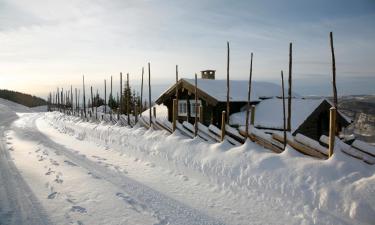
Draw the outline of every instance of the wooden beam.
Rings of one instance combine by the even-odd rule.
[[[229,42],[227,42],[227,97],[226,114],[226,120],[227,124],[229,122],[230,108],[229,100],[230,96],[229,97],[230,93],[230,86],[229,81],[230,83],[229,72],[230,55],[230,51]]]
[[[198,121],[199,123],[198,116],[198,111],[199,107],[198,104],[198,100],[197,83],[197,75],[195,72],[195,120],[194,129],[195,127],[194,131],[194,135],[196,138],[198,131]]]
[[[253,54],[254,53],[251,53],[250,62],[250,72],[249,76],[248,93],[247,105],[246,112],[246,133],[249,133],[249,117],[251,94],[252,71]]]
[[[287,130],[290,131],[291,131],[291,114],[292,96],[292,43],[290,43],[289,48],[289,73],[288,84],[289,82],[288,91],[288,111],[287,126]]]
[[[141,84],[141,89],[140,104],[141,102],[140,107],[140,116],[142,116],[143,108],[143,90],[144,74],[144,67],[142,67],[142,71]]]
[[[172,119],[172,131],[174,132],[176,129],[177,111],[177,99],[173,99],[173,110],[172,114],[173,112]]]
[[[286,130],[286,123],[285,106],[285,102],[284,85],[284,79],[283,72],[281,69],[281,73],[282,89],[282,97],[283,113],[283,128],[284,140],[284,144],[283,142],[284,146],[283,145],[285,151],[287,141]]]
[[[150,128],[152,124],[151,111],[151,104],[152,106],[151,101],[151,82],[150,78],[151,80],[150,64],[149,62],[148,65],[148,80],[149,96],[149,122]]]
[[[221,126],[221,142],[225,141],[224,140],[225,134],[225,120],[226,112],[224,111],[222,111]]]
[[[335,107],[331,107],[330,110],[330,116],[329,133],[329,142],[328,157],[330,157],[332,156],[334,152],[334,148],[336,132],[336,109]]]

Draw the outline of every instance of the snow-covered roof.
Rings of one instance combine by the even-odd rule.
[[[197,85],[200,90],[211,96],[220,102],[225,102],[227,98],[226,92],[227,82],[226,80],[197,79]],[[261,82],[253,81],[252,84],[251,97],[251,101],[259,101],[264,97],[268,98],[270,97],[281,96],[281,86],[270,82]],[[248,94],[248,81],[244,80],[230,80],[230,102],[246,102]],[[182,78],[186,81],[192,85],[195,85],[195,79],[190,79]]]
[[[282,99],[278,99],[274,98],[261,101],[260,103],[256,105],[255,114],[255,118],[254,125],[257,127],[272,129],[283,129],[283,112]],[[319,105],[326,99],[305,99],[293,98],[292,101],[292,107],[291,130],[292,132],[296,131],[313,112],[313,111],[319,107]],[[230,123],[232,124],[245,125],[246,112],[245,111],[232,114],[230,119]],[[285,99],[286,115],[286,119],[288,115],[287,108],[287,99]]]

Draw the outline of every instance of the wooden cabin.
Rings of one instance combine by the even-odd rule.
[[[201,79],[197,79],[197,87],[199,110],[197,115],[200,122],[206,125],[213,124],[219,126],[221,122],[221,115],[222,111],[226,110],[226,90],[227,80],[215,80],[215,70],[206,70],[201,72]],[[195,79],[187,79],[183,78],[163,93],[156,101],[157,104],[164,104],[168,109],[168,119],[172,121],[173,105],[173,101],[176,97],[176,88],[179,96],[178,103],[178,118],[179,122],[188,121],[193,124],[195,120]],[[240,111],[243,106],[247,104],[248,82],[239,80],[230,80],[230,114]],[[281,86],[267,82],[253,82],[253,86],[251,95],[251,99],[252,104],[256,104],[262,100],[265,99],[280,95],[281,91]]]
[[[315,99],[293,98],[292,101],[291,124],[291,133],[295,136],[298,132],[315,140],[319,140],[320,136],[329,134],[329,111],[332,106],[331,102],[325,99]],[[259,129],[268,130],[277,130],[282,131],[284,128],[283,123],[282,98],[273,98],[271,99],[267,99],[260,102],[255,106],[255,117],[254,126]],[[237,113],[231,114],[230,123],[233,126],[245,126],[245,110]],[[337,128],[339,132],[345,127],[347,127],[352,121],[339,111],[337,115]],[[285,104],[287,104],[287,99],[285,99]],[[289,114],[286,111],[286,116]]]

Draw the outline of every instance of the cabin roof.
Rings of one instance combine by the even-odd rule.
[[[225,80],[197,79],[197,83],[198,95],[213,105],[215,105],[219,102],[226,102],[227,98],[226,93],[226,89],[227,81]],[[260,101],[265,98],[270,98],[282,95],[281,94],[281,86],[270,82],[264,82],[252,81],[251,100],[252,102],[256,102]],[[230,102],[247,102],[248,90],[248,81],[242,80],[230,80]],[[179,88],[182,87],[188,89],[189,92],[194,93],[195,79],[182,78],[178,81]],[[159,104],[161,104],[167,96],[174,95],[176,86],[175,84],[163,93],[161,95],[156,101]],[[293,93],[295,97],[298,94]]]
[[[273,99],[267,99],[262,101],[256,105],[255,114],[255,119],[254,123],[255,127],[267,129],[283,129],[283,112],[282,99],[275,98]],[[325,101],[331,104],[330,102],[325,99],[310,99],[292,98],[292,107],[291,130],[292,133],[296,131],[321,104]],[[231,124],[245,125],[246,111],[231,114],[230,121]],[[345,122],[351,123],[351,120],[339,112],[342,117],[347,121]],[[287,99],[285,99],[286,115],[286,119],[288,115],[287,108]]]

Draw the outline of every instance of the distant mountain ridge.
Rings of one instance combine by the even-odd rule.
[[[29,107],[33,107],[45,105],[48,103],[45,100],[39,97],[33,96],[29,94],[22,93],[20,92],[3,89],[0,89],[0,98],[1,98],[18,103],[19,104]]]

